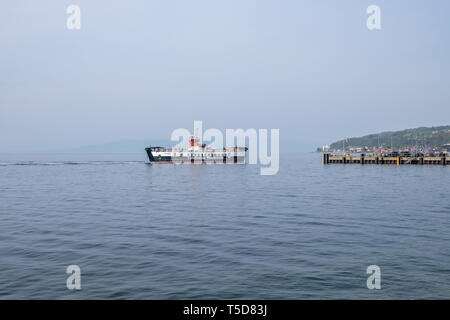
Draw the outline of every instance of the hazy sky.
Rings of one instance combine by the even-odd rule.
[[[126,139],[168,139],[173,129],[183,127],[191,130],[194,120],[203,120],[203,128],[280,128],[280,139],[308,141],[320,145],[348,136],[413,127],[450,124],[450,1],[350,0],[134,0],[130,1],[94,0],[45,0],[33,1],[3,0],[0,6],[0,152],[40,148],[46,149],[93,144]],[[366,26],[366,8],[372,4],[381,6],[381,31],[369,31]],[[71,3],[81,7],[81,30],[68,30],[66,9]]]

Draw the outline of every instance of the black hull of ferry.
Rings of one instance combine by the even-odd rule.
[[[154,157],[150,148],[146,148],[145,150],[146,150],[149,160],[152,163],[173,163],[172,158],[171,156],[162,156]]]

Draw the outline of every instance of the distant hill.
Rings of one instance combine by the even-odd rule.
[[[382,132],[376,134],[372,134],[360,137],[353,137],[348,139],[348,143],[344,142],[346,147],[362,147],[366,146],[370,148],[381,146],[389,148],[393,147],[398,148],[418,146],[433,147],[442,147],[447,144],[450,144],[450,126],[439,126],[437,127],[422,127],[397,131]],[[343,139],[330,144],[330,149],[342,149]]]

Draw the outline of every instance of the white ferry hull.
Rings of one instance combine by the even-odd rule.
[[[148,147],[146,150],[150,163],[165,163],[188,164],[245,164],[246,154],[247,148],[243,147],[227,148],[224,150],[213,149],[215,150],[202,148],[197,150],[192,149],[182,150],[167,150],[161,147]]]

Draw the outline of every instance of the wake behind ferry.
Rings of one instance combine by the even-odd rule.
[[[188,148],[176,148],[154,147],[151,146],[145,149],[147,153],[150,163],[164,163],[209,164],[244,164],[245,162],[247,147],[233,147],[229,148],[215,149],[206,146],[206,144],[200,144],[200,139],[196,136],[191,136],[190,139]]]

